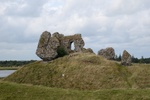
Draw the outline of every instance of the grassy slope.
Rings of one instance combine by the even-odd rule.
[[[0,70],[17,70],[21,68],[22,67],[0,67]]]
[[[145,90],[137,89],[133,90],[127,89],[128,90],[118,89],[101,90],[95,91],[86,91],[72,90],[64,89],[52,88],[40,86],[26,85],[19,84],[7,82],[4,82],[0,81],[0,100],[149,100],[150,98],[150,90],[146,89]]]
[[[124,67],[119,65],[117,62],[109,61],[99,56],[97,56],[93,54],[73,54],[70,56],[66,56],[55,60],[50,62],[43,62],[41,61],[30,64],[27,65],[8,77],[3,80],[8,81],[10,81],[20,83],[24,83],[36,85],[42,85],[51,87],[66,88],[76,89],[85,90],[92,90],[107,89],[128,88],[149,88],[150,86],[150,66],[148,65],[135,65],[128,67]]]
[[[91,54],[75,54],[71,56],[66,56],[62,58],[57,59],[51,62],[38,62],[30,64],[21,69],[12,75],[6,78],[5,80],[7,81],[11,81],[21,83],[26,83],[38,85],[43,85],[53,87],[66,88],[81,89],[85,89],[92,90],[90,89],[110,88],[128,88],[131,86],[130,85],[127,81],[126,77],[129,73],[127,71],[125,67],[120,67],[117,63],[111,62],[99,56],[98,56]]]
[[[129,67],[128,70],[131,74],[132,73],[130,77],[129,78],[131,85],[132,83],[132,88],[150,88],[150,64],[133,64],[133,66]]]

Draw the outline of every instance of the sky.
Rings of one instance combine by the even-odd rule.
[[[92,48],[95,53],[102,49],[109,47],[114,47],[116,55],[120,55],[125,50],[135,57],[141,58],[142,55],[145,59],[146,58],[150,57],[150,0],[0,0],[0,60],[40,60],[35,54],[39,39],[43,31],[48,31],[52,33],[57,32],[61,33],[65,35],[72,35],[77,33],[81,33],[85,43],[85,48]]]

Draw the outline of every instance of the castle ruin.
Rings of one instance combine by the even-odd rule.
[[[56,32],[51,35],[51,33],[47,31],[44,31],[41,35],[38,45],[36,52],[37,56],[44,60],[45,61],[49,61],[54,59],[57,58],[58,54],[58,49],[62,48],[60,49],[62,49],[68,54],[75,52],[81,52],[86,50],[87,49],[83,48],[85,44],[83,39],[82,38],[81,34],[77,34],[68,36],[64,36],[63,34],[58,34],[60,33]],[[74,50],[71,49],[71,46],[74,42]]]

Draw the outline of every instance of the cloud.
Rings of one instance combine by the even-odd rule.
[[[149,9],[149,5],[150,1],[148,0],[131,0],[133,1],[129,0],[111,0],[110,2],[109,0],[108,8],[106,8],[106,14],[111,16],[126,15],[131,15],[144,10],[147,9]]]
[[[5,14],[9,16],[12,16],[19,17],[17,16],[22,17],[35,17],[40,16],[43,6],[47,1],[48,0],[41,0],[37,2],[36,0],[18,0],[14,1],[5,1],[4,4],[6,5]]]
[[[36,0],[14,0],[16,1],[8,0],[1,0],[0,3],[0,30],[1,34],[0,35],[0,46],[5,49],[0,49],[0,54],[8,56],[4,58],[9,59],[8,53],[14,53],[10,58],[11,60],[16,55],[21,59],[33,58],[37,59],[35,52],[37,44],[39,38],[41,33],[46,30],[52,33],[57,31],[66,35],[69,35],[77,33],[81,33],[86,43],[85,47],[89,48],[90,47],[97,53],[98,50],[111,46],[115,48],[117,54],[121,54],[124,49],[129,50],[133,55],[138,57],[143,56],[149,57],[149,50],[150,50],[149,46],[150,34],[149,35],[150,29],[150,0],[112,0],[108,1],[104,0],[61,0],[41,0],[37,2]],[[21,47],[31,46],[32,43],[32,47],[29,51]],[[24,57],[19,57],[22,54]],[[26,55],[29,55],[29,57],[25,56]]]
[[[28,43],[24,44],[20,43],[8,43],[10,44],[6,43],[0,43],[1,49],[0,47],[0,51],[1,57],[0,55],[0,60],[30,60],[39,59],[35,54],[36,46],[37,48],[37,43]]]

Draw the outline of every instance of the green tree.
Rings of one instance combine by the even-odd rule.
[[[142,56],[140,60],[140,63],[144,63],[144,57]]]

